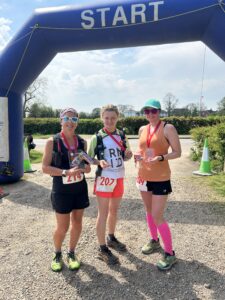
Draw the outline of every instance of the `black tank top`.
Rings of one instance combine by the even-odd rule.
[[[65,146],[61,138],[60,132],[53,137],[53,156],[58,154],[62,158],[57,161],[57,165],[53,160],[51,165],[56,167],[59,168],[67,170],[71,168],[70,167],[68,155],[68,150]],[[53,179],[52,192],[63,193],[70,193],[70,194],[74,192],[74,189],[78,189],[81,187],[82,183],[85,179],[85,177],[83,181],[77,183],[69,184],[63,184],[62,177],[60,176],[53,176]],[[84,152],[84,140],[76,134],[78,141],[78,146],[77,150],[83,150]]]

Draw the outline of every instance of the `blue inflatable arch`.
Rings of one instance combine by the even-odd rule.
[[[129,0],[111,2],[99,3],[92,5],[59,7],[36,10],[30,18],[2,52],[0,58],[0,183],[17,181],[23,174],[23,140],[22,97],[23,93],[55,56],[58,52],[65,52],[127,47],[196,41],[202,41],[225,61],[225,4],[224,0],[141,0],[137,1]]]

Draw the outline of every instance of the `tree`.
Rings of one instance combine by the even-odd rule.
[[[28,117],[33,118],[52,118],[59,117],[59,110],[55,110],[50,106],[46,106],[40,103],[33,103],[30,107],[30,109]]]
[[[221,99],[218,103],[218,111],[220,115],[225,115],[225,97],[222,98],[224,99]]]
[[[89,114],[81,111],[80,113],[79,111],[79,118],[81,119],[85,119],[89,118]]]
[[[172,115],[175,108],[176,108],[178,101],[178,99],[171,93],[167,93],[163,100],[164,105],[164,109],[165,109],[168,115],[168,117]]]
[[[130,110],[134,110],[134,106],[132,105],[127,105],[129,104],[123,105],[124,104],[121,104],[117,105],[118,110],[121,115],[124,115],[125,112]]]
[[[100,117],[100,113],[101,109],[99,108],[94,108],[91,113],[90,116],[90,118],[99,118]]]
[[[185,108],[187,109],[187,116],[191,116],[194,117],[199,115],[199,110],[198,105],[194,103],[192,103],[188,104]]]
[[[44,77],[35,79],[34,81],[28,88],[24,94],[23,109],[23,117],[25,118],[26,116],[30,111],[31,106],[35,103],[41,103],[45,95],[45,91],[47,87],[47,79]]]

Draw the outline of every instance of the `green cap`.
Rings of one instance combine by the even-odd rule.
[[[150,100],[146,101],[146,103],[145,103],[143,108],[152,107],[152,108],[161,109],[161,105],[159,101],[155,99],[148,99]]]

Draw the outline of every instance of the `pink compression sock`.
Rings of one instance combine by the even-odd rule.
[[[151,214],[147,213],[146,216],[146,218],[148,226],[152,239],[156,240],[156,241],[158,240],[157,229],[157,228],[154,222],[153,218]]]
[[[173,255],[172,242],[171,232],[167,222],[164,222],[157,227],[163,242],[164,246],[164,250],[165,252],[170,254]]]

